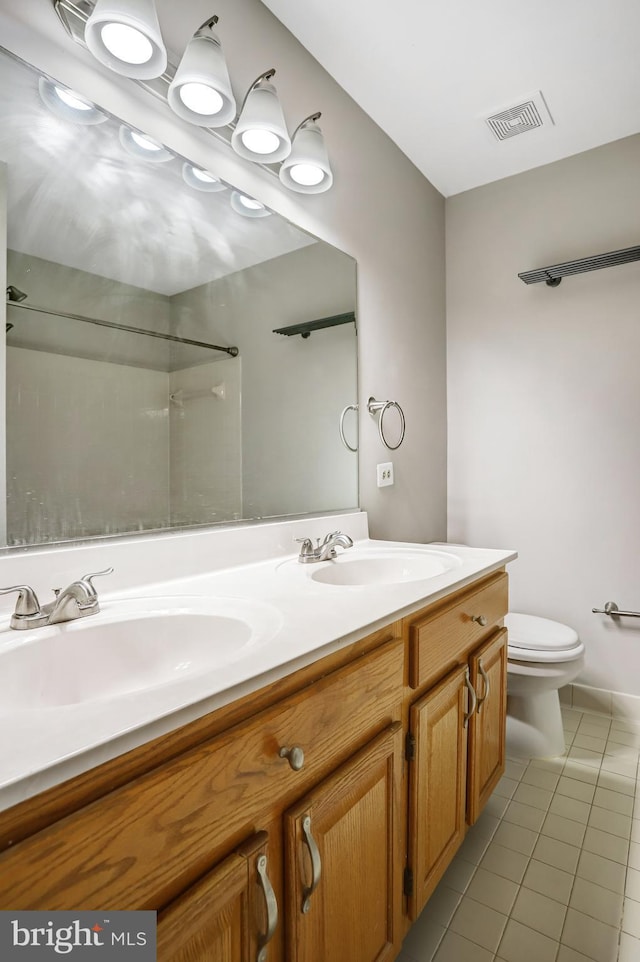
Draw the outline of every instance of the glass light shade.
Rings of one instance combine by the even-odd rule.
[[[102,63],[119,74],[141,80],[157,78],[165,71],[167,64],[167,55],[160,31],[154,0],[98,0],[85,26],[85,41],[92,54]]]
[[[287,131],[283,112],[274,86],[266,82],[262,82],[249,92],[231,139],[232,148],[240,157],[257,162],[272,163],[282,161],[287,157],[291,149],[291,142]]]
[[[108,116],[91,103],[75,92],[42,76],[38,83],[39,93],[43,102],[55,115],[64,120],[83,125],[93,125],[102,123],[108,120]]]
[[[168,90],[167,97],[169,104],[176,114],[187,121],[200,126],[215,127],[223,126],[231,122],[236,116],[236,103],[232,90],[228,71],[221,45],[215,35],[197,35],[189,42]]]
[[[237,213],[245,217],[258,218],[269,216],[272,213],[259,202],[252,198],[238,191],[233,191],[231,195],[230,202],[232,209]]]
[[[291,152],[280,168],[279,177],[284,186],[299,193],[320,193],[330,189],[334,181],[322,132],[316,123],[309,123],[302,126],[294,136]]]
[[[184,180],[187,185],[197,190],[205,192],[218,192],[227,189],[225,184],[208,171],[185,162],[182,168],[182,175]]]
[[[133,130],[125,125],[121,125],[119,131],[120,142],[126,152],[135,157],[153,163],[160,163],[167,162],[173,159],[173,154],[162,145],[147,135]]]

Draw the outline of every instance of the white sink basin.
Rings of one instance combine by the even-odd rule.
[[[290,571],[293,565],[298,578],[306,578],[321,584],[346,587],[390,585],[431,579],[461,565],[460,558],[446,552],[433,549],[356,549],[341,551],[334,560],[308,564],[301,564],[296,561],[286,563]]]
[[[22,632],[10,631],[10,644],[0,651],[0,700],[3,710],[29,710],[76,705],[111,699],[176,683],[211,672],[217,673],[271,639],[280,625],[280,614],[268,605],[242,600],[183,596],[112,601],[104,604],[98,614],[63,624]],[[9,632],[3,632],[5,644]]]

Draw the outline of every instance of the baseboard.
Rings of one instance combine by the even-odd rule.
[[[582,711],[601,713],[616,717],[627,718],[640,722],[640,696],[636,696],[577,684],[571,684],[561,688],[559,692],[561,705],[565,707],[572,708]]]

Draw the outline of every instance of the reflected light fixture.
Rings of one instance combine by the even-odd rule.
[[[174,112],[184,120],[200,126],[216,127],[228,125],[236,117],[236,103],[232,90],[228,70],[220,42],[211,29],[220,19],[214,15],[198,29],[186,48],[174,77],[168,88],[167,99]]]
[[[119,74],[139,80],[148,80],[161,76],[167,67],[167,53],[162,39],[154,0],[98,0],[85,26],[84,39],[91,53],[102,63]]]
[[[271,212],[263,204],[251,197],[238,191],[232,191],[230,202],[232,209],[237,213],[243,216],[253,218],[258,218],[270,216]]]
[[[149,136],[126,126],[121,124],[119,131],[120,142],[127,153],[139,159],[154,163],[162,163],[172,160],[174,155],[160,143]]]
[[[74,91],[41,75],[38,82],[39,95],[45,106],[61,119],[84,125],[93,125],[102,123],[108,119],[108,115]]]
[[[239,156],[255,162],[272,163],[284,160],[291,150],[291,142],[287,131],[282,108],[275,87],[268,81],[276,74],[273,68],[259,76],[249,89],[245,97],[236,126],[231,138],[231,144],[234,150]]]
[[[279,177],[283,185],[292,190],[302,193],[320,193],[330,189],[334,181],[322,132],[316,122],[322,115],[319,111],[306,118],[299,125],[293,135],[291,152],[281,165]]]
[[[182,168],[182,173],[183,179],[187,185],[195,189],[206,192],[218,192],[227,189],[226,185],[208,171],[185,161]]]

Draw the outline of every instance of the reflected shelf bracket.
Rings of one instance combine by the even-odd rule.
[[[355,314],[353,311],[322,318],[316,320],[292,325],[272,330],[275,333],[287,336],[299,335],[303,338],[309,338],[312,332],[349,323],[355,323]]]

